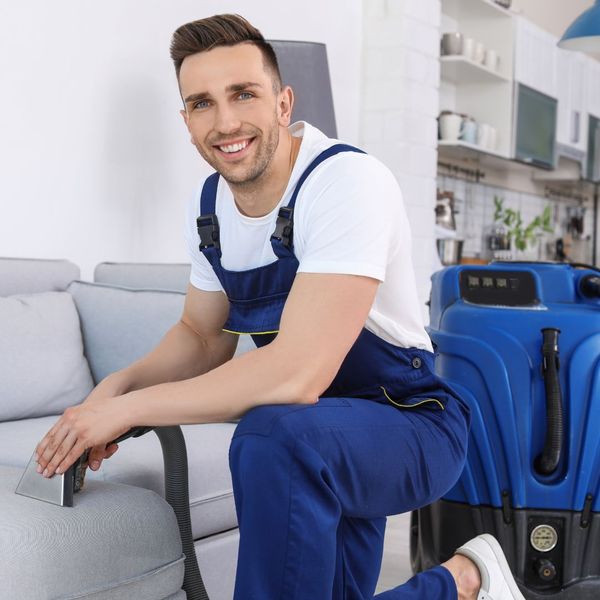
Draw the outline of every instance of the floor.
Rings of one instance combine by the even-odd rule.
[[[378,584],[376,589],[376,593],[382,592],[393,588],[408,580],[412,575],[410,566],[409,549],[409,533],[410,513],[393,516],[387,518],[386,532],[384,544],[384,553],[382,567]]]

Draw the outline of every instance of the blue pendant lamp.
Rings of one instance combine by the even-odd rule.
[[[595,0],[595,4],[590,8],[584,12],[572,23],[558,43],[558,46],[567,50],[574,50],[589,53],[600,53],[600,0]]]

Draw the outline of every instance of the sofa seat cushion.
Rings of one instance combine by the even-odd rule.
[[[137,487],[98,481],[86,481],[87,491],[75,496],[74,507],[61,507],[13,493],[22,475],[22,469],[1,466],[0,471],[0,575],[2,597],[32,600],[48,600],[52,599],[121,600],[136,598],[159,600],[177,596],[184,579],[184,559],[178,527],[173,511],[163,498],[151,491]]]
[[[186,425],[182,426],[187,448],[189,471],[190,512],[194,539],[200,538],[238,527],[228,461],[228,452],[235,425],[231,423],[216,423],[214,424]],[[162,451],[159,440],[152,431],[138,438],[130,438],[120,443],[118,451],[109,459],[104,461],[99,471],[87,470],[85,486],[80,495],[91,493],[86,484],[97,481],[135,485],[154,491],[164,497],[164,472]],[[0,423],[0,463],[25,469],[37,444],[58,418],[58,416],[4,423]]]
[[[64,411],[67,407],[82,402],[94,387],[89,367],[84,355],[79,317],[72,296],[66,292],[45,292],[39,293],[0,297],[0,411],[0,421],[51,415]]]

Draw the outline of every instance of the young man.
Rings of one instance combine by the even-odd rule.
[[[294,92],[282,83],[274,53],[259,32],[240,16],[221,15],[184,25],[175,32],[171,49],[184,106],[182,113],[193,144],[216,172],[205,180],[190,209],[188,235],[192,272],[183,315],[154,351],[128,368],[106,378],[82,405],[67,410],[38,446],[39,464],[48,476],[63,471],[90,446],[92,466],[116,451],[106,443],[135,425],[162,425],[220,421],[242,416],[229,450],[240,535],[235,600],[372,599],[380,569],[386,516],[409,511],[436,500],[452,486],[462,470],[467,445],[468,409],[434,374],[432,348],[423,324],[412,271],[410,231],[397,184],[387,167],[361,151],[328,138],[307,123],[290,124]],[[499,546],[491,536],[481,536],[465,545],[447,562],[380,596],[384,599],[521,598]],[[252,333],[259,348],[232,359],[239,333]]]

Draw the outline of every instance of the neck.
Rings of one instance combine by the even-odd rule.
[[[241,213],[250,217],[259,217],[270,213],[279,202],[287,186],[300,148],[301,138],[293,137],[286,128],[280,135],[278,146],[269,165],[259,178],[246,184],[229,184],[237,206]]]

